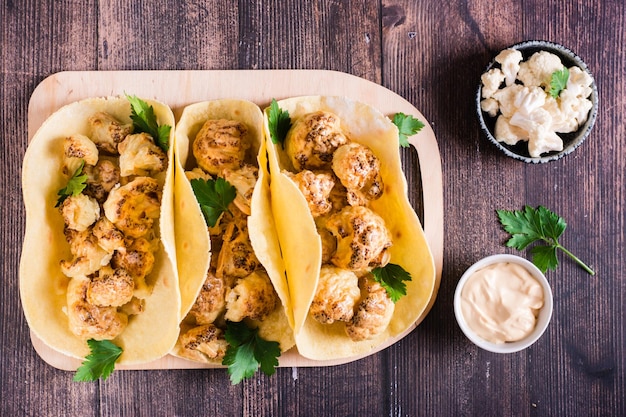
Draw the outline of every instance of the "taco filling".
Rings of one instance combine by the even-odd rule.
[[[193,303],[181,324],[181,332],[175,355],[201,362],[222,363],[229,347],[225,337],[229,322],[243,322],[252,328],[258,328],[264,339],[281,341],[281,349],[285,350],[293,345],[283,305],[266,268],[257,255],[250,235],[257,232],[252,214],[260,208],[253,197],[264,191],[259,183],[258,153],[266,149],[261,146],[262,118],[260,110],[250,103],[220,101],[193,105],[183,115],[177,133],[189,139],[192,159],[186,161],[184,174],[190,185],[198,208],[202,211],[206,224],[201,230],[193,230],[188,233],[207,234],[210,259],[207,270],[200,280],[182,272],[181,280],[195,280],[201,285]],[[223,105],[234,110],[243,106],[254,106],[256,113],[248,110],[257,117],[247,120],[243,117],[229,118],[224,114],[211,114],[210,107]],[[184,262],[194,262],[184,253],[181,257],[181,268]],[[285,330],[283,335],[274,333],[281,323]],[[197,126],[183,135],[182,130],[191,125]]]

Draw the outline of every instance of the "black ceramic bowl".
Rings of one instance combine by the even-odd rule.
[[[521,141],[514,145],[510,145],[497,141],[494,136],[496,117],[492,117],[481,109],[482,91],[482,82],[480,82],[476,96],[476,105],[479,122],[484,133],[490,141],[508,156],[529,163],[542,163],[559,159],[572,152],[585,141],[591,131],[596,119],[598,108],[598,95],[596,83],[592,75],[583,61],[569,49],[561,45],[545,41],[526,41],[506,48],[518,49],[522,54],[524,62],[535,53],[541,51],[546,51],[557,55],[566,67],[578,66],[590,76],[592,80],[591,88],[592,92],[589,98],[593,104],[585,123],[575,132],[558,134],[563,141],[563,150],[545,153],[538,157],[531,157],[528,151],[527,142]],[[499,66],[494,57],[487,67],[484,72]]]

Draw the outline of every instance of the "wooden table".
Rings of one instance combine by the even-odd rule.
[[[201,4],[171,1],[132,3],[115,0],[107,2],[4,1],[0,6],[1,64],[0,81],[2,165],[6,174],[0,186],[6,202],[0,207],[2,241],[3,283],[0,293],[0,416],[243,415],[296,416],[348,415],[397,416],[437,415],[556,415],[613,416],[626,415],[626,349],[624,253],[625,152],[623,115],[626,110],[625,5],[621,0],[544,2],[399,0],[394,2],[321,1],[227,2],[211,0]],[[224,370],[175,370],[119,371],[103,383],[72,383],[72,373],[50,367],[34,352],[19,300],[18,269],[24,230],[24,213],[20,179],[22,159],[27,145],[27,105],[36,86],[49,75],[66,70],[146,70],[337,69],[377,83],[404,97],[425,115],[437,136],[443,169],[444,229],[443,272],[438,296],[431,312],[417,329],[393,346],[362,360],[332,367],[280,367],[272,378],[259,374],[238,386],[231,386]],[[543,165],[528,165],[504,156],[481,135],[475,115],[474,96],[482,69],[501,48],[526,39],[546,39],[569,46],[584,59],[597,80],[601,107],[593,133],[582,147],[563,159]],[[481,256],[513,251],[502,246],[507,237],[498,224],[494,209],[519,209],[526,205],[545,205],[563,216],[569,224],[561,242],[594,267],[598,274],[592,277],[563,256],[558,270],[547,274],[554,293],[554,316],[546,333],[535,345],[520,353],[498,355],[481,350],[468,341],[457,326],[452,307],[453,292],[461,273]]]

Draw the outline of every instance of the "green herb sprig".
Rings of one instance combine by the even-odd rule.
[[[88,178],[87,174],[83,174],[83,170],[85,163],[85,161],[81,159],[80,165],[75,171],[72,176],[68,181],[65,187],[57,192],[58,198],[55,207],[59,207],[69,196],[76,196],[82,193],[82,192],[86,187],[86,182]]]
[[[391,300],[395,303],[403,296],[406,295],[406,285],[403,281],[411,281],[412,278],[409,272],[399,265],[390,263],[389,263],[383,267],[377,267],[372,270],[372,275],[374,276],[374,280],[380,283],[382,287],[386,290]]]
[[[100,378],[106,380],[114,370],[116,362],[123,352],[123,349],[108,340],[99,340],[89,339],[87,343],[90,349],[90,354],[87,355],[81,365],[77,370],[74,376],[74,381],[79,382],[86,382],[98,380]]]
[[[250,328],[244,322],[232,322],[228,321],[225,336],[229,345],[224,358],[221,364],[228,366],[228,372],[230,376],[231,384],[236,385],[244,379],[252,377],[259,368],[268,376],[273,375],[278,364],[278,358],[281,353],[279,343],[274,341],[267,341],[260,337],[257,329]]]
[[[236,188],[223,178],[219,177],[213,180],[194,179],[190,181],[194,193],[199,204],[208,226],[213,227],[216,225],[221,213],[229,211],[228,206],[236,198]]]
[[[281,109],[275,99],[272,99],[269,111],[268,120],[268,125],[271,139],[273,144],[280,144],[284,149],[284,143],[287,133],[291,127],[291,119],[288,111]]]
[[[409,147],[408,137],[416,134],[425,126],[424,123],[410,115],[407,115],[401,112],[399,112],[394,115],[392,122],[398,127],[399,135],[399,142],[402,147]]]
[[[160,148],[165,152],[167,152],[169,148],[169,138],[171,130],[171,126],[167,125],[158,125],[157,119],[154,112],[154,108],[135,96],[126,95],[127,98],[131,105],[131,120],[132,120],[135,133],[139,133],[143,132],[149,134]]]
[[[499,220],[505,231],[511,234],[511,238],[506,242],[506,246],[519,250],[523,250],[531,244],[539,241],[546,244],[534,246],[531,250],[532,262],[544,273],[548,270],[556,270],[558,264],[557,249],[561,250],[571,258],[587,272],[592,275],[596,275],[594,271],[577,257],[559,243],[558,239],[566,229],[567,225],[564,219],[543,206],[533,208],[527,205],[523,210],[512,211],[502,210],[496,210]]]

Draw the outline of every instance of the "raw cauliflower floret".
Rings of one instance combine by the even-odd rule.
[[[497,92],[505,78],[505,75],[501,69],[497,68],[492,68],[492,69],[482,74],[481,79],[483,85],[482,88],[482,98],[490,98]]]
[[[517,107],[515,104],[515,99],[519,92],[523,90],[524,86],[517,84],[513,84],[513,85],[503,88],[498,91],[494,93],[493,98],[497,100],[499,104],[500,108],[499,109],[502,115],[509,118],[517,111]]]
[[[499,105],[497,100],[493,98],[489,98],[481,101],[481,110],[487,113],[492,117],[496,117],[498,113],[499,109]]]
[[[554,131],[537,129],[539,130],[532,132],[531,131],[528,145],[529,153],[532,157],[539,157],[543,153],[554,151],[561,151],[563,148],[563,143],[561,139]]]
[[[79,194],[79,195],[67,197],[60,206],[61,213],[63,217],[64,221],[68,228],[79,231],[85,231],[90,226],[97,221],[100,216],[100,207],[97,201],[83,194]]]
[[[510,119],[500,115],[496,121],[495,128],[495,136],[498,141],[503,142],[509,145],[515,145],[518,141],[523,140],[528,140],[528,133],[524,130],[516,126],[510,125]]]
[[[495,59],[496,62],[500,63],[502,71],[505,77],[504,79],[507,86],[514,84],[517,77],[517,74],[520,68],[520,62],[523,58],[523,57],[520,51],[515,49],[510,48],[505,50],[504,50],[497,55]]]
[[[591,95],[592,91],[591,85],[593,81],[589,74],[578,67],[574,66],[574,67],[569,68],[569,75],[568,80],[566,86],[566,90],[576,97],[585,98],[589,97]]]
[[[129,135],[117,146],[120,154],[119,162],[120,166],[120,175],[123,177],[134,175],[144,175],[153,174],[165,170],[167,163],[167,156],[164,151],[155,144],[151,136],[146,133],[135,134]]]
[[[528,60],[520,63],[520,68],[516,77],[526,86],[537,86],[546,87],[550,85],[551,77],[554,72],[560,70],[564,67],[560,59],[557,55],[544,51],[534,53]]]
[[[545,104],[546,96],[544,90],[538,87],[525,87],[519,90],[515,96],[514,104],[518,111],[527,114],[529,114],[539,109]]]

